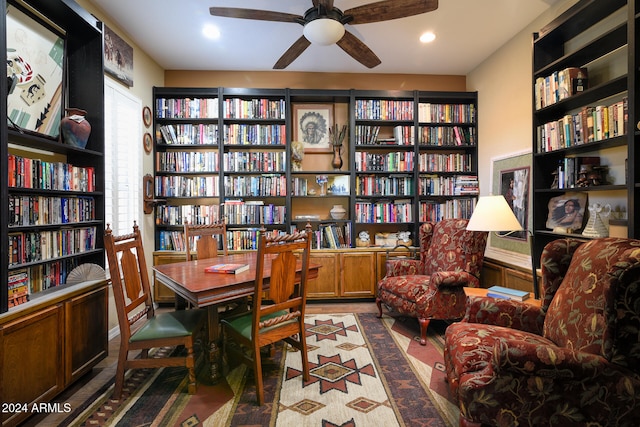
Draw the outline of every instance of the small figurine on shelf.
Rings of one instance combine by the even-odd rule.
[[[328,176],[326,175],[316,175],[316,181],[317,183],[320,187],[320,195],[322,196],[326,195],[326,184],[328,181]]]
[[[304,146],[302,142],[298,141],[292,141],[292,149],[291,153],[292,161],[292,171],[302,171],[302,161],[304,157]]]
[[[368,232],[366,231],[361,231],[356,239],[356,246],[359,247],[368,247],[370,244],[370,236]]]

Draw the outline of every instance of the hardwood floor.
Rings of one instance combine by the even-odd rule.
[[[109,356],[99,363],[93,370],[56,398],[56,402],[71,404],[71,408],[76,408],[103,385],[107,381],[115,375],[118,351],[120,342],[119,335],[109,341]],[[322,303],[307,302],[306,314],[335,313],[363,313],[372,312],[377,313],[377,308],[375,302],[356,302]],[[33,416],[20,425],[24,427],[49,426],[57,426],[66,418],[67,414],[37,415]],[[160,307],[159,310],[172,310],[174,307]]]

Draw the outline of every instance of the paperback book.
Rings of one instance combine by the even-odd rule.
[[[487,289],[487,296],[497,298],[502,298],[515,300],[519,301],[523,301],[529,298],[529,292],[498,286],[493,286]]]
[[[249,265],[247,264],[224,263],[218,264],[210,266],[205,268],[205,273],[216,273],[235,274],[249,270]]]

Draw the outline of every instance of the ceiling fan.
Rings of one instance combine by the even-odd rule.
[[[210,7],[210,13],[215,16],[270,21],[296,23],[304,26],[303,35],[278,59],[273,69],[284,69],[294,61],[312,42],[323,45],[329,45],[335,43],[349,55],[368,68],[373,68],[382,62],[369,47],[345,28],[345,24],[353,25],[379,22],[412,16],[436,10],[438,6],[438,0],[385,0],[356,7],[343,11],[334,6],[334,0],[312,0],[313,6],[306,11],[303,16],[293,14],[264,10],[223,7]]]

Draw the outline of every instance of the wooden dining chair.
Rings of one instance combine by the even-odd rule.
[[[259,240],[254,293],[254,304],[250,313],[222,320],[223,332],[223,344],[227,357],[238,356],[233,360],[238,360],[246,364],[254,370],[258,405],[264,404],[264,397],[260,348],[282,340],[299,349],[302,357],[303,381],[309,381],[309,372],[304,320],[311,234],[302,232],[288,235],[268,236],[261,234]],[[269,301],[264,301],[257,296],[262,295],[265,287],[264,278],[265,271],[270,271],[268,286]],[[301,270],[297,281],[296,265],[301,262]],[[230,345],[232,341],[239,344],[240,348]]]
[[[187,368],[189,377],[188,391],[192,395],[196,390],[196,378],[195,369],[196,361],[194,348],[197,335],[206,340],[206,324],[207,318],[205,310],[187,310],[156,313],[154,308],[140,230],[134,221],[133,233],[114,237],[108,223],[105,232],[104,244],[108,260],[110,275],[116,306],[120,332],[120,345],[114,393],[114,398],[119,399],[122,393],[125,371],[131,369],[183,366]],[[149,349],[183,345],[187,355],[160,357],[149,357]],[[129,359],[129,351],[141,350],[140,358]]]
[[[218,252],[221,246],[224,255],[228,255],[228,246],[226,232],[226,223],[205,224],[207,225],[189,224],[187,221],[184,225],[184,233],[186,252],[186,260],[191,262],[194,251],[191,249],[195,248],[195,254],[198,259],[213,258],[218,256]]]

